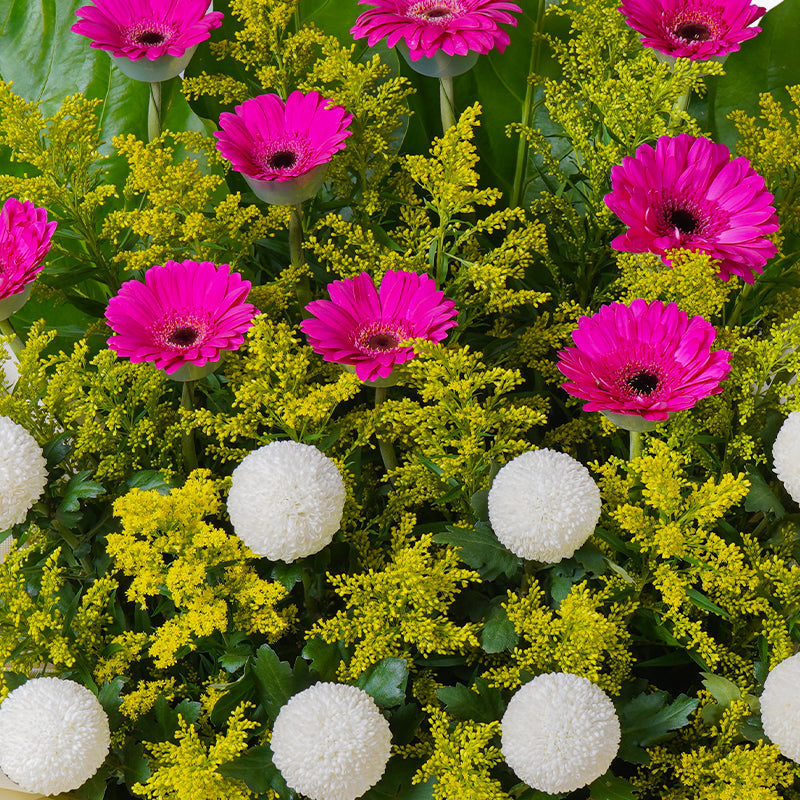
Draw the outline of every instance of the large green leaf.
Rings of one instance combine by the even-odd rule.
[[[758,36],[743,43],[740,51],[730,54],[725,63],[726,74],[710,84],[713,95],[710,99],[712,107],[709,122],[714,139],[733,148],[738,137],[731,121],[727,119],[729,112],[740,108],[753,117],[759,114],[758,98],[761,93],[772,92],[781,103],[787,103],[786,85],[800,84],[800,60],[797,56],[800,37],[800,0],[784,0],[781,4],[770,11],[759,24],[762,30]]]

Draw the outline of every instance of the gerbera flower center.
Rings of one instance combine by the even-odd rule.
[[[202,343],[206,337],[212,324],[204,312],[190,311],[185,313],[177,312],[167,315],[158,322],[153,330],[153,338],[156,343],[165,349],[174,350],[187,350]]]
[[[400,342],[412,338],[410,325],[404,320],[390,320],[388,321],[369,321],[361,325],[355,332],[355,347],[363,353],[373,354],[393,352],[399,350]]]
[[[165,40],[165,36],[159,31],[148,30],[138,34],[133,37],[135,42],[147,46],[156,46],[162,44]]]
[[[464,9],[460,0],[423,0],[412,4],[408,9],[407,16],[426,22],[435,23],[445,23],[463,13]]]
[[[174,346],[183,347],[188,347],[194,344],[198,340],[199,332],[193,328],[188,326],[183,326],[176,329],[169,334],[167,341]]]
[[[669,214],[668,218],[671,225],[683,233],[688,234],[694,233],[698,226],[698,221],[694,214],[690,211],[685,209],[675,209]]]
[[[273,169],[285,169],[293,167],[297,161],[297,156],[295,153],[288,150],[282,150],[274,153],[268,160],[268,165]]]
[[[626,383],[632,392],[638,395],[642,395],[649,396],[656,390],[659,384],[659,378],[654,372],[645,369],[635,372],[626,379]]]
[[[123,38],[127,44],[145,48],[162,46],[174,38],[177,32],[173,25],[160,21],[151,19],[136,23],[122,32]]]
[[[709,26],[701,22],[686,22],[676,27],[674,31],[675,36],[686,41],[706,41],[712,38],[712,32]]]

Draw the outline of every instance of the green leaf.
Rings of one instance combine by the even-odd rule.
[[[785,509],[779,499],[769,486],[766,481],[756,469],[750,469],[747,476],[750,481],[750,489],[744,501],[745,510],[751,512],[760,512],[771,515],[778,519],[782,518],[785,514]]]
[[[338,666],[341,662],[343,655],[341,642],[328,643],[317,636],[308,640],[302,651],[302,656],[309,661],[312,669],[318,673],[322,680],[328,681],[335,678]]]
[[[636,763],[643,763],[642,758],[647,756],[640,749],[664,740],[674,731],[687,725],[691,712],[698,706],[698,700],[682,694],[670,702],[670,695],[663,691],[657,691],[649,694],[642,693],[625,704],[618,712],[622,731],[622,741],[619,755],[626,760]]]
[[[734,147],[738,137],[733,123],[727,118],[731,111],[741,109],[751,116],[758,117],[760,113],[758,98],[761,93],[769,92],[786,107],[789,101],[786,86],[800,83],[800,58],[788,56],[797,52],[797,43],[800,39],[800,0],[785,0],[768,12],[758,24],[762,29],[758,36],[742,43],[740,51],[731,53],[725,63],[725,75],[710,83],[710,90],[714,96],[713,106],[710,112],[713,139]]]
[[[273,762],[273,755],[270,746],[265,744],[250,749],[245,753],[218,767],[218,772],[225,777],[243,781],[251,791],[257,794],[264,794],[270,789],[278,771]]]
[[[162,473],[156,470],[138,470],[131,475],[125,483],[130,488],[137,488],[143,491],[156,490],[163,495],[168,494],[171,486],[166,482]]]
[[[379,706],[390,707],[401,705],[405,700],[405,694],[408,677],[407,665],[404,659],[388,657],[364,671],[355,684],[371,695]]]
[[[412,784],[412,779],[418,768],[418,762],[414,760],[406,760],[399,757],[394,757],[389,762],[385,772],[380,781],[366,793],[361,796],[361,800],[432,800],[435,778],[430,779],[424,783],[418,784]]]
[[[519,641],[519,636],[508,616],[506,611],[500,603],[496,603],[491,609],[487,616],[486,621],[480,635],[481,648],[487,653],[496,653],[513,649]]]
[[[509,551],[500,543],[488,524],[480,522],[472,529],[451,526],[447,526],[447,532],[436,534],[433,538],[435,542],[450,544],[458,549],[460,558],[469,566],[478,571],[485,580],[494,580],[503,574],[510,578],[518,574],[521,568],[521,560]]]
[[[77,511],[79,508],[79,502],[81,498],[93,498],[105,493],[105,488],[100,484],[94,481],[88,480],[91,470],[82,470],[71,477],[66,486],[61,502],[59,506],[59,510],[70,511]]]
[[[258,649],[256,657],[251,664],[261,704],[264,708],[272,721],[274,721],[281,707],[292,697],[296,690],[296,686],[291,666],[286,662],[281,661],[272,649],[268,645],[264,645]]]
[[[506,710],[506,705],[500,690],[489,686],[485,680],[479,677],[475,679],[475,686],[473,690],[462,684],[442,687],[437,690],[437,697],[445,703],[448,714],[460,719],[468,719],[480,722],[489,722],[500,719]]]
[[[215,726],[222,726],[238,706],[243,702],[252,700],[256,692],[255,679],[249,664],[242,678],[230,685],[229,689],[218,698],[210,715],[211,721]]]
[[[611,772],[608,772],[590,784],[590,800],[637,800],[637,796],[635,792],[635,787],[628,781],[613,775]]]

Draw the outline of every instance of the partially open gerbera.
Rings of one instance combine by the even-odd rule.
[[[168,261],[162,266],[154,266],[145,273],[144,282],[128,281],[122,285],[117,295],[109,299],[105,317],[115,334],[108,339],[110,349],[134,362],[150,361],[170,375],[188,363],[200,367],[220,359],[222,351],[238,349],[258,310],[246,300],[251,284],[225,264],[218,267],[212,263],[187,260],[182,262]]]
[[[749,283],[754,283],[754,273],[761,273],[767,260],[776,253],[776,245],[765,237],[779,228],[779,222],[773,205],[774,197],[766,189],[764,180],[743,156],[731,160],[728,148],[705,138],[682,134],[676,137],[661,136],[654,147],[642,144],[633,157],[627,157],[611,171],[612,192],[605,196],[605,203],[628,227],[627,231],[613,240],[611,244],[615,249],[630,252],[651,252],[659,254],[666,265],[670,263],[666,253],[673,247],[703,252],[719,260],[719,277],[725,280],[736,274]]]
[[[724,350],[710,351],[716,332],[713,326],[700,316],[690,318],[673,303],[666,305],[656,299],[650,303],[638,298],[629,305],[615,303],[601,307],[595,315],[582,317],[572,337],[576,346],[567,348],[559,353],[558,369],[569,379],[561,386],[569,393],[588,402],[582,407],[586,411],[601,411],[638,416],[646,420],[665,421],[671,412],[691,408],[701,399],[722,392],[720,383],[730,372],[730,352]]]
[[[413,347],[401,343],[418,337],[437,343],[446,337],[448,329],[456,325],[455,317],[457,313],[454,302],[437,290],[434,280],[428,276],[409,272],[389,272],[385,274],[378,291],[371,276],[364,272],[354,278],[333,282],[328,288],[330,298],[313,301],[305,307],[314,317],[303,320],[300,325],[313,349],[323,356],[325,360],[353,366],[359,379],[368,380],[388,377],[394,366],[414,357]]]
[[[211,30],[222,26],[223,13],[217,12],[207,12],[209,0],[93,0],[94,4],[81,7],[75,12],[80,20],[71,27],[72,31],[93,39],[90,46],[108,51],[114,56],[127,58],[134,61],[144,58],[153,61],[165,55],[182,56],[186,50],[209,38]]]
[[[628,25],[642,35],[642,44],[669,56],[701,60],[722,56],[740,49],[740,43],[757,35],[761,29],[757,27],[747,27],[766,12],[765,8],[751,4],[750,0],[622,0],[620,11],[625,15]]]
[[[48,222],[45,209],[35,207],[31,201],[21,202],[13,197],[7,199],[0,211],[0,299],[21,293],[29,283],[33,281],[43,267],[43,261],[51,246],[51,240],[57,222]]]
[[[221,131],[215,132],[218,150],[232,163],[234,169],[252,178],[264,181],[287,181],[302,175],[322,164],[329,162],[334,154],[345,147],[344,140],[353,133],[347,129],[353,118],[343,107],[334,105],[318,93],[293,91],[285,102],[276,94],[261,95],[246,101],[235,108],[235,113],[223,113],[220,117]]]
[[[510,41],[509,34],[499,25],[504,24],[516,26],[517,20],[510,12],[522,13],[517,4],[501,0],[359,0],[360,4],[374,6],[359,16],[351,31],[355,39],[366,37],[369,47],[384,39],[390,49],[403,39],[407,47],[412,61],[432,57],[441,51],[451,56],[462,56],[470,52],[484,54],[495,48],[502,52]]]

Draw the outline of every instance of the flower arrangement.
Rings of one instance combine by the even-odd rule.
[[[800,72],[783,40],[800,30],[798,3],[620,0],[365,0],[235,0],[178,3],[154,0],[77,1],[15,8],[1,34],[0,97],[0,473],[0,794],[85,800],[665,800],[800,800],[798,697],[800,356]]]

